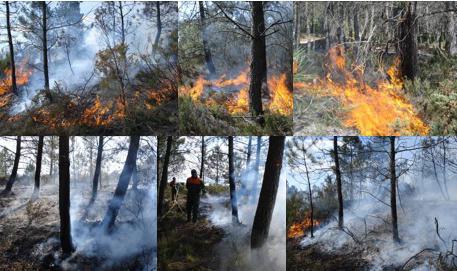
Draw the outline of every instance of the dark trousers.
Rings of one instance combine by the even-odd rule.
[[[173,187],[174,188],[171,188],[172,197],[172,201],[174,201],[176,199],[177,189]]]
[[[187,196],[187,219],[188,223],[191,219],[192,216],[192,221],[195,222],[197,221],[199,208],[200,197],[200,193],[194,193],[196,192],[192,193],[188,193]]]

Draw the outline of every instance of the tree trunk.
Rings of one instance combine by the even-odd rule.
[[[301,28],[301,2],[296,2],[294,3],[295,7],[295,21],[294,19],[295,25],[295,47],[298,48],[299,48],[300,44]],[[305,15],[306,17],[306,14]]]
[[[159,190],[158,201],[158,206],[157,208],[158,216],[161,216],[163,212],[163,208],[165,189],[167,185],[168,173],[168,169],[171,152],[171,148],[173,143],[173,140],[171,136],[168,136],[167,139],[166,151],[162,168],[162,173]]]
[[[253,249],[262,247],[266,241],[268,236],[272,215],[274,209],[280,177],[283,159],[285,140],[285,136],[270,136],[269,141],[269,146],[262,186],[253,224],[251,236],[251,248]]]
[[[198,1],[199,6],[200,24],[200,30],[202,38],[204,54],[205,56],[205,60],[208,71],[211,74],[209,75],[213,75],[217,72],[216,71],[213,61],[211,52],[208,45],[208,34],[206,30],[206,21],[204,8],[203,3],[203,1]]]
[[[154,47],[156,48],[159,44],[161,34],[162,30],[161,12],[160,9],[160,1],[156,1],[156,14],[157,26],[157,30],[154,42]]]
[[[201,157],[200,174],[199,176],[202,181],[203,181],[204,177],[204,165],[206,161],[205,162],[206,151],[205,138],[203,135],[201,138]]]
[[[138,190],[139,180],[138,172],[138,168],[136,164],[135,166],[132,174],[132,189],[136,191]]]
[[[314,209],[312,196],[312,192],[310,180],[308,166],[307,168],[306,156],[305,157],[304,162],[307,180],[308,186],[308,192],[310,207],[310,229],[310,233],[312,239],[314,236]],[[307,154],[305,152],[304,154],[305,156]]]
[[[230,193],[230,197],[232,212],[232,222],[235,223],[239,223],[238,211],[237,202],[236,190],[235,179],[234,165],[233,136],[229,136],[228,139],[228,149],[229,171],[229,179]]]
[[[140,136],[130,136],[130,142],[127,157],[116,188],[113,198],[110,202],[105,216],[101,224],[103,229],[110,231],[114,225],[117,216],[120,208],[122,204],[129,185],[132,173],[136,164],[137,155],[139,146]]]
[[[354,2],[354,9],[353,20],[353,24],[354,38],[355,42],[359,42],[360,40],[360,27],[359,20],[358,7],[358,3],[356,2]],[[358,48],[358,43],[357,46]]]
[[[33,198],[37,198],[39,196],[40,184],[41,169],[42,163],[42,158],[44,142],[44,136],[39,136],[38,144],[37,148],[36,165],[35,169],[35,173],[34,182],[35,180],[34,187]]]
[[[446,49],[447,53],[451,56],[456,56],[457,54],[457,41],[456,12],[452,11],[447,13],[447,24],[446,45]],[[445,4],[446,6],[446,10],[456,9],[456,5],[455,2],[446,1]]]
[[[102,157],[103,152],[104,138],[103,136],[99,136],[99,140],[98,144],[96,161],[95,170],[93,177],[92,184],[92,193],[89,205],[90,207],[95,202],[97,195],[99,181],[101,173],[101,169]]]
[[[265,29],[263,2],[251,2],[252,11],[251,9],[252,21],[251,34],[252,38],[251,45],[251,62],[250,67],[251,75],[249,89],[249,96],[250,98],[249,103],[252,114],[257,118],[257,122],[262,125],[264,124],[262,101],[262,94],[268,94],[267,81],[267,72],[266,49],[266,41],[264,33]]]
[[[46,95],[48,99],[51,103],[53,102],[52,95],[50,91],[49,69],[48,64],[48,52],[47,31],[47,5],[46,1],[42,1],[44,2],[39,2],[41,3],[42,15],[42,51],[43,63],[44,83],[45,83],[44,87]]]
[[[55,149],[54,141],[54,137],[52,136],[50,136],[50,152],[49,156],[50,162],[50,169],[49,174],[52,181],[54,183],[55,180],[53,176],[54,172],[54,147]]]
[[[60,239],[61,243],[62,251],[64,255],[69,255],[74,251],[74,247],[72,242],[71,231],[70,204],[70,170],[69,147],[69,136],[60,136],[59,139],[59,204],[60,226]]]
[[[341,230],[342,229],[344,225],[344,210],[343,201],[342,184],[340,167],[339,162],[338,146],[337,141],[338,137],[336,136],[335,135],[333,140],[334,150],[335,172],[336,178],[337,187],[338,201],[339,208],[338,211],[338,226]]]
[[[416,3],[406,2],[402,2],[403,9],[400,15],[400,20],[398,28],[398,33],[397,37],[398,43],[397,48],[397,52],[400,58],[400,69],[402,78],[405,77],[410,80],[414,80],[417,72],[417,54],[416,19]]]
[[[248,140],[247,155],[246,162],[246,166],[247,170],[250,170],[251,159],[252,149],[251,151],[252,147],[252,136],[249,136]]]
[[[16,180],[19,164],[21,153],[21,136],[17,136],[16,141],[16,149],[14,162],[12,172],[7,183],[5,188],[1,194],[3,194],[5,195],[10,193],[12,189],[13,185]]]
[[[11,32],[10,13],[9,5],[9,1],[5,1],[6,9],[6,18],[8,42],[9,46],[10,59],[11,79],[11,85],[13,93],[17,96],[18,92],[16,80],[16,73],[15,62],[14,49],[12,36]]]
[[[261,136],[257,136],[256,151],[256,158],[254,166],[254,179],[253,183],[252,192],[253,195],[257,195],[257,188],[259,180],[260,161],[261,143]],[[252,202],[250,203],[253,203],[255,199],[255,197],[252,197]]]
[[[156,175],[157,187],[157,191],[161,190],[160,189],[160,183],[159,181],[160,177],[160,162],[161,156],[160,158],[161,141],[161,137],[159,136],[157,136],[157,140],[156,155]]]
[[[396,153],[395,146],[395,137],[391,135],[390,140],[390,170],[391,192],[390,203],[391,207],[392,225],[393,240],[396,242],[400,242],[400,240],[398,230],[398,225],[397,208],[396,197],[397,193],[396,191],[397,185],[396,166],[395,157]]]

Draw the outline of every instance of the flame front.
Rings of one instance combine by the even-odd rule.
[[[338,97],[347,113],[343,123],[348,127],[354,127],[359,130],[362,135],[370,136],[383,135],[423,135],[428,134],[429,128],[418,115],[414,107],[404,95],[404,81],[400,78],[398,69],[399,63],[399,59],[395,60],[393,65],[387,71],[388,79],[378,81],[375,86],[371,86],[363,80],[364,69],[360,67],[353,67],[353,71],[349,71],[346,66],[343,48],[339,47],[334,47],[329,50],[327,57],[329,62],[325,65],[328,71],[325,79],[317,81],[311,84],[305,84],[301,82],[294,83],[295,87],[317,95]]]
[[[29,79],[32,74],[31,70],[27,69],[26,65],[26,61],[22,61],[20,65],[16,70],[16,85],[19,87],[25,85],[29,82]],[[0,81],[0,95],[4,95],[5,94],[11,92],[12,84],[12,72],[10,68],[8,68],[4,70],[5,77]]]
[[[187,95],[195,102],[203,103],[208,106],[219,104],[223,102],[226,109],[230,114],[243,114],[249,112],[249,69],[245,69],[232,79],[226,78],[226,75],[221,75],[218,79],[212,80],[205,79],[204,76],[199,76],[192,86],[181,86],[179,91],[180,95]],[[269,102],[266,104],[266,108],[272,112],[278,113],[284,115],[291,115],[293,111],[293,96],[286,83],[286,75],[282,74],[278,76],[271,75],[268,81],[268,86],[270,94]],[[225,99],[218,96],[204,92],[210,89],[228,89],[227,93],[237,90],[235,94],[227,94]]]
[[[289,227],[287,235],[288,238],[296,238],[304,236],[311,228],[311,225],[315,227],[319,226],[320,224],[319,220],[314,219],[312,225],[311,222],[310,215],[309,211],[303,220],[303,221],[296,223],[293,224]]]

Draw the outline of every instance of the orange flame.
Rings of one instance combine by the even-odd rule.
[[[370,136],[379,135],[421,135],[428,134],[429,128],[420,118],[412,105],[405,96],[403,90],[404,84],[399,75],[400,73],[398,69],[399,59],[395,60],[393,66],[387,70],[388,80],[384,80],[378,81],[376,86],[373,87],[363,81],[363,68],[359,67],[355,67],[354,72],[347,70],[344,55],[343,48],[335,47],[329,50],[327,57],[330,63],[326,65],[328,72],[324,80],[315,82],[310,85],[295,83],[294,86],[306,89],[309,92],[324,96],[331,96],[338,97],[347,111],[347,115],[343,123],[349,127],[354,127],[358,129],[362,135]]]
[[[319,221],[315,219],[313,220],[313,224],[311,224],[310,213],[308,212],[303,220],[303,221],[296,223],[293,224],[289,227],[287,235],[288,238],[296,238],[304,236],[306,232],[310,230],[312,225],[315,227],[320,225]]]
[[[225,74],[215,80],[208,80],[201,76],[200,75],[191,87],[181,86],[179,91],[180,95],[187,95],[195,102],[199,102],[209,106],[224,102],[224,106],[230,114],[241,114],[249,112],[249,70],[245,68],[242,72],[232,79],[227,79]],[[286,83],[286,74],[282,74],[278,76],[271,76],[268,81],[268,85],[271,97],[267,107],[270,111],[279,113],[285,115],[291,115],[293,111],[293,99],[292,94]],[[234,94],[224,94],[226,98],[217,100],[214,95],[212,96],[205,92],[206,89],[217,88],[228,88],[229,86],[240,90]]]
[[[16,84],[18,87],[21,86],[26,85],[29,81],[30,76],[32,75],[32,71],[27,68],[27,60],[24,59],[17,68],[16,71]],[[1,80],[0,81],[0,96],[11,92],[12,90],[12,72],[10,68],[6,68],[4,71],[5,77]]]

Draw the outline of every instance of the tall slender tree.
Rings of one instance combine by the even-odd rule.
[[[44,136],[39,136],[38,141],[37,150],[36,161],[34,183],[34,188],[33,197],[35,198],[39,196],[40,186],[40,181],[42,164],[42,160],[44,143]]]
[[[167,185],[168,175],[168,168],[171,154],[171,150],[173,142],[173,140],[172,136],[168,136],[167,139],[165,157],[164,155],[164,160],[162,166],[162,174],[159,188],[158,203],[157,209],[158,215],[160,217],[163,213],[163,205],[164,201],[165,189]]]
[[[228,149],[229,171],[229,179],[230,193],[230,197],[232,213],[232,222],[235,223],[239,223],[238,211],[237,200],[236,191],[234,163],[234,149],[233,136],[229,136],[228,139]]]
[[[210,75],[214,75],[216,73],[216,69],[214,65],[211,52],[208,43],[208,38],[209,38],[206,27],[206,19],[204,6],[204,2],[202,1],[198,1],[199,8],[200,24],[200,29],[203,45],[203,49],[207,68]]]
[[[263,246],[267,239],[269,232],[270,225],[275,204],[279,183],[282,165],[285,141],[285,136],[270,136],[269,141],[269,146],[261,191],[255,215],[251,235],[251,248],[255,249]]]
[[[16,72],[15,61],[14,48],[12,35],[11,26],[11,20],[10,3],[9,1],[5,1],[6,11],[6,22],[9,50],[10,65],[11,75],[11,84],[12,90],[15,95],[18,95],[18,92],[16,78]]]
[[[71,233],[70,203],[70,169],[69,146],[69,136],[60,136],[59,139],[59,203],[60,225],[60,238],[62,251],[64,255],[70,255],[74,250]]]
[[[391,187],[390,200],[391,213],[392,223],[392,228],[393,240],[396,242],[400,242],[398,230],[397,204],[396,200],[397,194],[397,185],[396,162],[396,157],[395,140],[395,136],[389,137],[390,141],[390,189]]]
[[[107,231],[110,231],[114,225],[116,219],[125,197],[131,178],[132,173],[136,164],[137,155],[139,147],[140,136],[130,136],[130,140],[127,157],[120,175],[118,184],[115,190],[114,195],[109,204],[108,209],[103,220],[101,224],[102,228]]]
[[[13,167],[12,171],[5,188],[2,192],[1,194],[4,195],[10,194],[14,183],[15,183],[17,176],[21,153],[21,140],[22,142],[21,136],[17,136],[16,139],[16,149]]]
[[[338,137],[334,135],[333,141],[333,145],[334,147],[333,152],[335,165],[334,168],[336,179],[337,186],[338,204],[338,225],[340,229],[343,228],[344,224],[344,209],[343,202],[342,183],[340,165],[339,161],[338,146]]]
[[[251,75],[249,89],[249,104],[252,113],[256,116],[259,123],[263,125],[264,121],[263,115],[262,98],[262,94],[268,93],[267,82],[267,72],[266,47],[264,9],[264,3],[260,1],[251,2],[251,15],[252,19],[251,34],[251,60],[250,69]]]
[[[99,136],[98,144],[97,149],[97,153],[95,169],[92,182],[92,193],[91,198],[89,202],[89,208],[92,206],[96,199],[98,190],[99,180],[101,176],[101,168],[103,153],[104,142],[104,138],[103,136]]]

